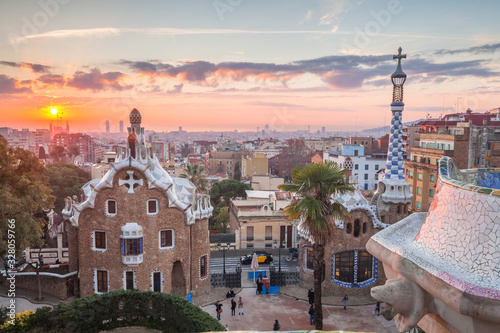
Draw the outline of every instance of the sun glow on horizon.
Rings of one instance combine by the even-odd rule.
[[[50,111],[51,114],[53,115],[57,115],[58,111],[57,108],[52,108]]]

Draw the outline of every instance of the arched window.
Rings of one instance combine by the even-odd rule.
[[[398,205],[397,208],[397,214],[401,214],[401,206]]]
[[[350,250],[348,251],[339,252],[332,255],[332,270],[333,274],[331,277],[331,281],[336,284],[344,287],[353,288],[358,288],[367,286],[376,282],[378,275],[378,260],[371,255],[365,250]]]
[[[347,223],[346,230],[346,232],[347,234],[351,234],[352,230],[352,225],[351,223]]]
[[[353,235],[354,237],[358,237],[359,236],[361,227],[359,219],[356,219],[354,222],[354,230]]]
[[[362,227],[363,233],[364,234],[366,234],[367,226],[366,222],[364,222]]]

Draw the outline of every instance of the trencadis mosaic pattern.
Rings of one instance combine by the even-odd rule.
[[[499,169],[479,169],[459,171],[447,156],[440,160],[440,175],[438,183],[439,190],[426,216],[422,213],[415,213],[393,226],[373,236],[373,240],[401,256],[410,260],[423,269],[456,288],[472,295],[500,300],[500,197],[500,191],[493,188],[482,187],[475,184],[495,184],[494,178]]]

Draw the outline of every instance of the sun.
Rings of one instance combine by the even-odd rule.
[[[50,114],[57,115],[58,111],[56,108],[53,108],[49,111],[52,113]]]

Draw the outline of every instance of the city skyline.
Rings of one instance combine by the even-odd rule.
[[[126,120],[131,109],[137,107],[146,117],[145,126],[155,131],[174,131],[181,125],[189,131],[254,131],[267,125],[271,130],[286,131],[311,128],[311,133],[326,127],[327,132],[356,131],[390,125],[391,76],[396,64],[392,57],[400,46],[409,57],[402,62],[408,77],[405,92],[404,122],[472,108],[476,112],[484,112],[499,106],[493,97],[500,87],[498,59],[500,44],[495,28],[495,14],[500,4],[490,1],[479,8],[472,3],[395,1],[371,2],[364,1],[258,2],[216,0],[212,2],[194,1],[191,6],[174,2],[151,1],[146,5],[128,1],[110,1],[105,3],[47,0],[18,3],[1,3],[0,26],[0,98],[2,102],[2,126],[17,128],[48,128],[49,121],[57,118],[50,111],[56,107],[64,121],[69,121],[74,132],[106,131],[105,121],[110,120],[110,132],[119,132],[119,120]]]

